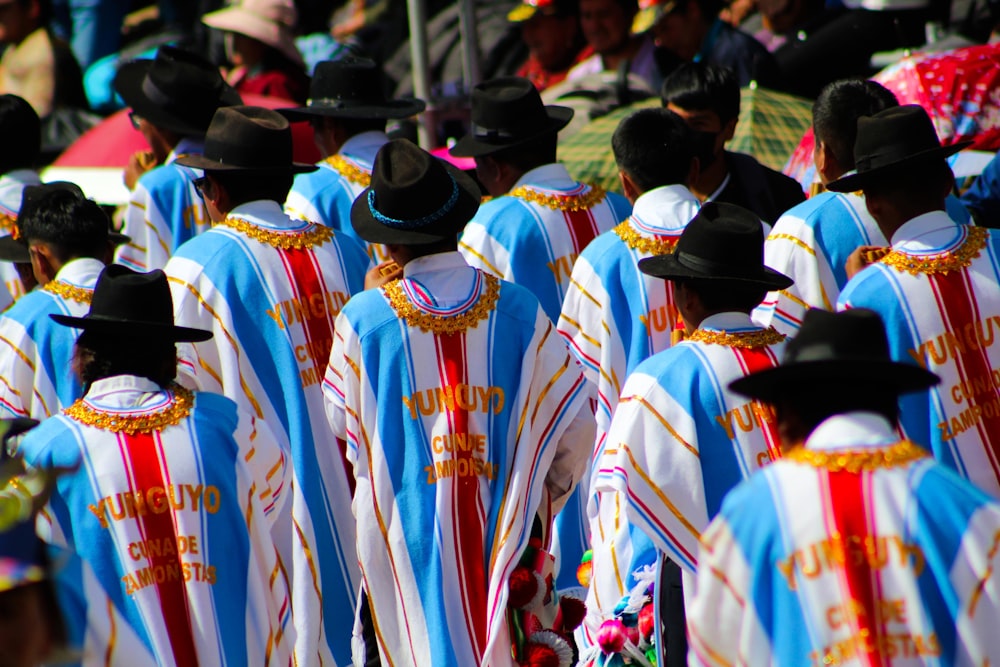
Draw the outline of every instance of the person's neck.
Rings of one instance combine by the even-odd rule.
[[[946,210],[945,203],[943,200],[940,205],[912,207],[906,210],[900,210],[890,217],[884,216],[881,219],[875,221],[887,240],[892,243],[893,237],[900,228],[910,221],[920,216],[937,211],[942,211]]]
[[[699,200],[704,201],[714,193],[722,184],[729,172],[725,154],[724,151],[714,162],[705,169],[700,172],[697,182],[689,189],[697,196]]]
[[[605,70],[616,70],[621,63],[626,60],[632,59],[638,50],[640,42],[638,38],[634,37],[630,37],[614,52],[600,54]]]

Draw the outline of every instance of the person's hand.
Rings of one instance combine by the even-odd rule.
[[[137,151],[130,156],[128,163],[125,169],[123,179],[125,184],[129,191],[133,190],[139,178],[145,173],[158,165],[155,157],[152,151]]]
[[[392,281],[403,277],[403,269],[393,261],[390,260],[379,264],[366,273],[364,284],[364,290],[379,288]]]
[[[887,254],[890,249],[885,247],[864,245],[857,248],[848,258],[845,264],[845,271],[849,280],[856,274],[869,265],[877,261]]]

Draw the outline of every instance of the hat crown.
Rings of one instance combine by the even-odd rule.
[[[457,186],[440,161],[405,139],[398,139],[389,142],[378,151],[374,162],[371,180],[371,202],[373,210],[383,216],[397,220],[417,221],[431,217],[442,209],[453,197]]]
[[[206,135],[204,158],[223,166],[245,169],[274,170],[288,169],[293,163],[293,144],[290,126],[287,120],[275,111],[258,107],[237,106],[220,108],[216,112]]]
[[[471,100],[472,133],[478,138],[489,141],[515,140],[519,137],[537,133],[537,128],[545,126],[548,122],[548,115],[544,104],[539,93],[529,80],[519,77],[502,77],[479,84],[473,88]]]
[[[333,61],[325,61],[317,64],[310,87],[310,105],[319,100],[326,102],[352,102],[378,105],[386,102],[383,71],[369,58],[348,57]]]
[[[173,303],[166,275],[158,269],[148,273],[138,273],[124,266],[111,264],[102,272],[94,288],[88,319],[114,320],[125,324],[130,323],[155,324],[169,327],[173,325]]]
[[[800,331],[786,346],[782,364],[828,361],[852,361],[888,363],[892,361],[886,332],[880,316],[870,309],[858,308],[837,313],[811,308],[804,317]]]
[[[763,228],[757,216],[741,207],[724,203],[710,202],[705,204],[684,229],[676,244],[674,253],[679,263],[690,268],[718,273],[720,278],[731,276],[735,278],[750,274],[759,273],[764,269]]]
[[[911,157],[940,149],[941,145],[931,118],[923,108],[917,105],[903,105],[884,110],[871,116],[859,117],[854,152],[857,172],[861,174],[883,166],[894,164]]]
[[[143,82],[143,91],[149,96],[161,96],[165,98],[190,95],[218,95],[224,86],[224,82],[218,69],[206,60],[195,54],[169,45],[159,47]]]
[[[244,10],[270,22],[278,24],[282,27],[292,30],[298,19],[297,11],[292,0],[243,0],[238,7]]]

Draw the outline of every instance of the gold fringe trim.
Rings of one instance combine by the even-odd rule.
[[[58,296],[64,299],[74,301],[81,304],[90,305],[92,300],[93,293],[93,289],[90,289],[77,287],[63,281],[51,281],[41,288],[44,291]]]
[[[94,426],[102,430],[131,435],[159,431],[177,424],[189,415],[193,400],[192,392],[178,385],[173,385],[170,390],[173,400],[169,406],[157,412],[138,415],[124,415],[95,409],[85,403],[83,398],[79,399],[63,411],[66,416],[86,425]]]
[[[521,186],[510,192],[510,196],[516,197],[554,210],[569,211],[588,210],[605,199],[606,193],[603,188],[595,184],[588,184],[589,190],[579,195],[559,195],[545,194],[526,186]]]
[[[908,440],[904,440],[887,447],[856,450],[839,450],[827,451],[813,450],[800,446],[784,454],[784,459],[835,472],[847,471],[851,473],[903,466],[929,456],[926,450]]]
[[[395,280],[382,287],[385,294],[398,317],[405,320],[409,326],[418,328],[427,333],[453,334],[462,333],[471,328],[475,328],[479,322],[487,318],[496,305],[499,293],[499,280],[492,276],[485,274],[486,288],[474,305],[463,313],[449,317],[436,316],[419,309],[406,296],[400,280]]]
[[[16,216],[5,214],[0,214],[0,231],[5,232],[10,235],[14,236],[15,240],[20,236],[16,222],[17,220]]]
[[[350,182],[365,187],[369,187],[371,183],[371,174],[368,172],[350,163],[338,153],[325,159],[324,162],[340,175]]]
[[[280,232],[264,229],[244,219],[228,215],[220,224],[243,233],[252,239],[279,249],[309,249],[315,246],[320,246],[332,239],[334,235],[333,229],[320,224],[313,223],[312,229],[300,232]]]
[[[772,327],[763,330],[731,333],[724,331],[714,331],[702,329],[697,329],[684,340],[701,342],[709,344],[717,344],[729,347],[752,349],[772,345],[784,341],[786,336],[777,331]]]
[[[885,264],[891,266],[901,272],[906,272],[912,275],[942,273],[946,274],[950,271],[963,269],[968,267],[973,259],[979,256],[981,251],[986,245],[989,234],[987,229],[980,227],[969,227],[967,239],[954,251],[924,257],[893,250],[879,260]]]
[[[658,256],[672,254],[678,238],[663,238],[642,236],[627,220],[614,227],[613,231],[629,248],[644,253]]]

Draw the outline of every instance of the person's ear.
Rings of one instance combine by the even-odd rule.
[[[738,117],[734,117],[727,122],[722,128],[720,133],[723,138],[723,145],[728,142],[734,137],[735,131],[738,121]]]
[[[635,184],[631,177],[625,171],[619,171],[619,178],[622,185],[623,193],[628,200],[633,203],[642,194],[639,188]]]
[[[51,249],[47,244],[43,243],[30,244],[29,252],[33,273],[39,285],[45,285],[54,279],[57,271]]]

